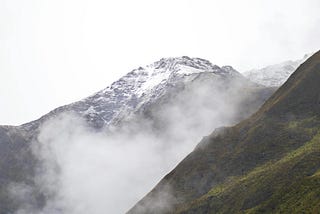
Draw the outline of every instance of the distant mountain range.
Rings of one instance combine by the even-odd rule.
[[[243,72],[243,75],[252,81],[265,86],[273,87],[277,87],[281,86],[298,67],[301,64],[313,54],[306,54],[302,59],[291,61],[293,60],[284,61],[284,62],[272,65],[259,69],[254,69],[249,71]]]

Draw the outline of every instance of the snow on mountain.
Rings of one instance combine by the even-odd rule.
[[[278,64],[272,65],[259,69],[255,69],[248,71],[244,72],[243,75],[252,81],[265,86],[273,87],[277,87],[281,86],[298,67],[301,64],[308,58],[313,54],[306,54],[302,59],[296,60],[295,61],[289,60]]]
[[[226,66],[220,67],[211,63],[207,60],[182,56],[184,57],[168,58],[164,58],[152,64],[135,69],[113,83],[108,87],[80,101],[59,108],[53,111],[48,115],[54,115],[60,112],[71,111],[78,113],[84,117],[96,127],[101,127],[111,125],[114,121],[118,121],[136,111],[143,105],[150,103],[162,96],[168,89],[173,87],[178,84],[191,82],[194,79],[201,73],[211,73],[218,76],[226,77],[243,76],[230,66]],[[26,124],[25,127],[30,126],[30,124]],[[45,115],[43,119],[47,117]]]

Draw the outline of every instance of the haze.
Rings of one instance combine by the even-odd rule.
[[[88,0],[28,0],[0,0],[0,101],[1,105],[0,124],[20,124],[36,119],[54,108],[80,99],[102,89],[126,73],[139,66],[151,63],[163,57],[184,55],[205,58],[219,65],[229,64],[241,71],[274,63],[289,59],[297,59],[319,48],[320,40],[320,2],[316,0],[246,1],[182,0],[164,0],[160,1],[140,0],[132,1],[126,0],[116,1]]]

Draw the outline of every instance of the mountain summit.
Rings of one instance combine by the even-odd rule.
[[[183,56],[174,58],[164,58],[152,64],[142,67],[133,70],[106,88],[80,101],[56,109],[51,113],[38,121],[39,122],[51,115],[54,115],[62,112],[71,111],[75,112],[88,120],[96,127],[102,127],[112,125],[132,113],[137,111],[142,106],[153,102],[166,93],[170,89],[182,84],[187,84],[191,82],[199,76],[206,73],[217,77],[230,78],[238,77],[243,79],[242,75],[230,66],[219,67],[204,59]],[[27,130],[29,126],[35,127],[37,121],[23,125]]]

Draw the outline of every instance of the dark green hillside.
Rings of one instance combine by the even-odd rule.
[[[261,108],[258,112],[248,119],[233,127],[220,129],[203,139],[192,153],[187,156],[175,169],[162,179],[156,187],[132,209],[128,213],[319,213],[320,205],[320,58],[319,51],[301,65],[289,79]],[[160,197],[164,195],[168,197]]]
[[[180,213],[236,213],[242,211],[246,213],[315,213],[320,207],[320,134],[316,134],[315,138],[298,149],[292,151],[279,160],[274,162],[269,162],[252,170],[247,174],[231,178],[223,183],[212,188],[208,193],[191,203],[181,207],[177,212]]]

